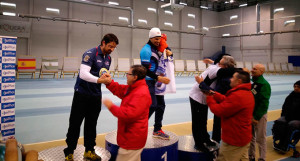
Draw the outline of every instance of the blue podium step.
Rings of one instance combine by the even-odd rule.
[[[178,160],[181,161],[212,161],[216,159],[219,147],[219,144],[215,142],[218,145],[208,147],[210,151],[209,153],[205,153],[197,150],[194,148],[195,143],[194,142],[193,136],[189,135],[187,136],[181,136],[179,137],[178,150]]]
[[[40,152],[39,153],[39,158],[37,159],[41,160],[39,159],[46,161],[61,161],[65,160],[64,152],[62,151],[67,147],[65,146],[60,146],[56,147],[44,150]],[[103,148],[95,146],[95,151],[102,159],[102,161],[109,161],[110,157],[111,159],[111,154],[106,150]],[[83,156],[85,149],[86,148],[82,145],[77,145],[77,147],[75,151],[74,152],[74,160],[77,161],[83,161]]]
[[[170,140],[164,140],[156,138],[154,138],[152,134],[153,132],[153,128],[149,128],[148,131],[148,135],[146,144],[141,155],[141,160],[144,161],[178,161],[178,137],[177,135],[173,133],[168,131],[163,131],[167,134],[170,135]],[[111,157],[110,161],[115,161],[118,152],[119,146],[117,145],[116,138],[117,133],[118,132],[114,131],[109,133],[105,136],[106,144],[105,148],[111,153]]]

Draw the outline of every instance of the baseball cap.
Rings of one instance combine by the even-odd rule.
[[[153,27],[155,28],[152,28],[149,32],[149,38],[157,37],[161,37],[161,32],[159,28]]]

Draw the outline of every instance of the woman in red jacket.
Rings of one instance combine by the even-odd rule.
[[[224,95],[217,93],[207,96],[207,104],[212,112],[213,113],[221,118],[221,126],[222,130],[221,135],[223,141],[220,148],[220,154],[216,161],[233,161],[248,160],[248,151],[252,137],[252,116],[255,102],[253,94],[251,93],[251,89],[250,76],[248,72],[242,71],[236,71],[230,81],[231,89]]]
[[[103,103],[110,111],[114,116],[118,118],[117,142],[120,147],[118,153],[116,161],[141,161],[141,153],[146,143],[148,131],[148,122],[149,108],[152,102],[150,94],[145,79],[146,74],[146,70],[143,66],[139,65],[133,65],[127,74],[127,85],[121,85],[116,82],[112,81],[108,84],[106,86],[111,92],[122,100],[120,107],[112,103],[112,101],[108,99],[104,99]],[[108,75],[106,75],[108,80],[112,78]]]

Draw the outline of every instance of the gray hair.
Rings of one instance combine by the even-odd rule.
[[[221,58],[224,59],[224,64],[223,65],[228,68],[232,68],[236,66],[236,63],[233,57],[231,56],[226,55]]]

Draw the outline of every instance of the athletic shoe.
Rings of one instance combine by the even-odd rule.
[[[96,154],[94,150],[93,152],[91,151],[87,151],[89,152],[84,152],[84,159],[90,161],[101,161],[101,157]]]
[[[73,156],[73,154],[70,154],[65,157],[65,161],[74,161]]]
[[[171,137],[167,134],[166,134],[161,130],[160,130],[156,132],[153,132],[153,137],[162,139],[167,140],[171,139],[169,138]]]

